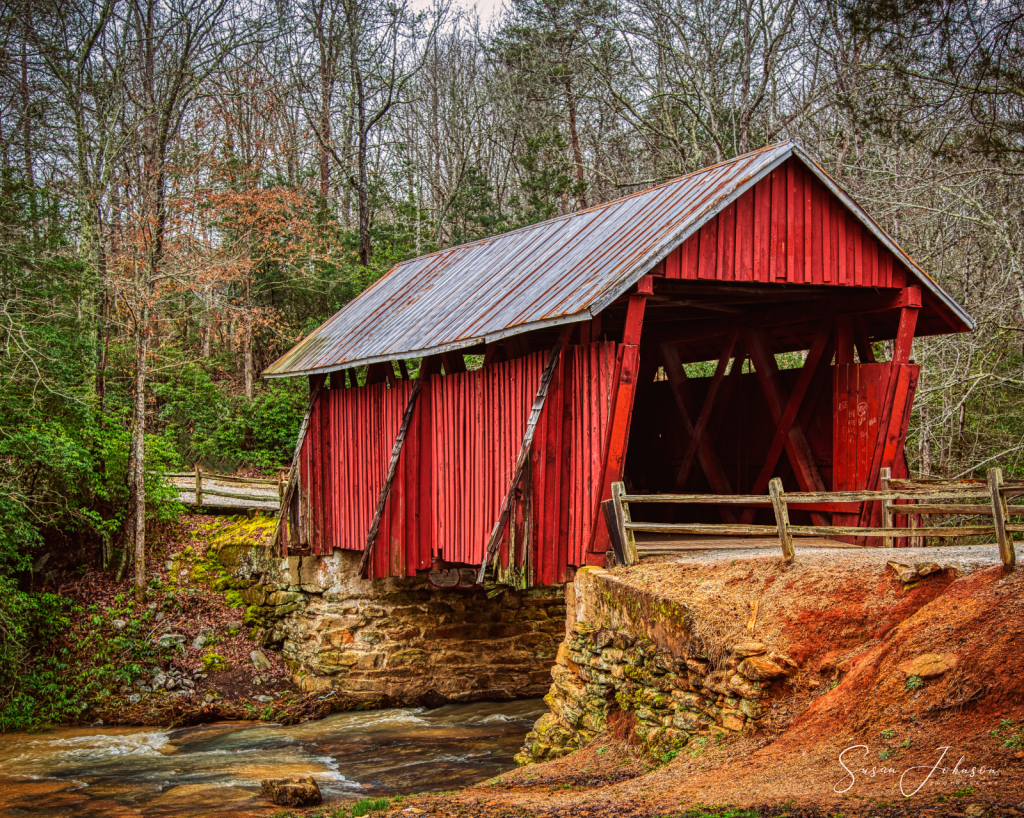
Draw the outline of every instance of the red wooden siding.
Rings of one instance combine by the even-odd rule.
[[[311,414],[309,430],[300,457],[301,483],[310,521],[310,544],[315,554],[329,554],[334,549],[361,550],[364,546],[379,494],[383,486],[392,448],[412,386],[412,382],[402,381],[393,389],[382,383],[355,389],[336,388],[322,391]],[[381,535],[385,534],[388,522],[387,518],[382,522]],[[351,456],[357,449],[360,456]]]
[[[450,562],[479,564],[483,557],[483,549],[499,512],[525,432],[527,418],[538,388],[547,353],[538,353],[523,358],[452,376],[432,378],[429,385],[433,398],[432,440],[434,464],[431,492],[434,519],[432,548]]]
[[[815,177],[798,162],[790,159],[734,202],[668,255],[660,270],[669,279],[769,282],[867,287],[904,287],[906,282],[906,272],[895,261],[893,254],[872,236]]]
[[[834,401],[833,463],[833,491],[873,488],[869,480],[873,454],[879,444],[883,444],[882,467],[892,468],[894,476],[905,476],[906,467],[903,452],[920,366],[912,364],[897,366],[897,390],[893,410],[892,424],[898,433],[887,441],[879,441],[880,424],[891,367],[889,363],[873,364],[838,364],[833,367]],[[834,513],[834,525],[858,525],[860,513]]]
[[[548,352],[539,353],[469,372],[429,378],[421,389],[382,518],[369,575],[373,576],[410,576],[429,566],[435,553],[450,563],[478,564],[507,488]],[[519,543],[511,556],[506,530],[500,557],[503,567],[529,568],[534,585],[565,581],[568,566],[583,566],[598,511],[598,494],[609,420],[616,351],[614,342],[563,348],[533,443],[529,501],[517,504]],[[300,459],[301,488],[313,553],[363,549],[412,383],[400,380],[394,388],[382,383],[364,387],[323,390],[314,408]],[[522,547],[524,537],[532,543],[528,555]]]

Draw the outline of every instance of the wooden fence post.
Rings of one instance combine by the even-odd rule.
[[[887,499],[882,499],[882,527],[888,529],[893,528],[893,516],[891,501]],[[887,492],[890,490],[891,468],[887,467],[880,468],[880,488],[882,492]],[[892,548],[894,544],[893,536],[888,535],[883,537],[883,547],[888,548]]]
[[[1011,537],[1006,530],[1006,520],[1009,515],[1006,498],[1002,495],[1003,474],[1001,468],[997,467],[989,470],[988,477],[992,506],[994,524],[1000,556],[1006,569],[1013,571],[1016,559],[1015,547]]]
[[[779,536],[785,563],[792,562],[794,554],[793,540],[789,528],[788,510],[785,502],[782,482],[780,478],[774,476],[769,483],[769,491],[776,518]]]
[[[632,530],[627,529],[625,524],[631,521],[628,505],[622,498],[625,493],[624,482],[614,482],[611,488],[613,509],[619,534],[622,541],[625,560],[625,565],[633,565],[639,563],[639,557],[635,541],[635,535]]]
[[[202,468],[197,464],[195,468],[195,497],[197,506],[202,506]]]

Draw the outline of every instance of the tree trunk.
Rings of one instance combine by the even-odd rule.
[[[131,459],[129,475],[129,486],[133,508],[132,532],[135,558],[135,597],[137,603],[144,603],[147,583],[146,572],[146,520],[144,475],[145,471],[145,459],[146,385],[148,342],[148,308],[143,308],[136,339],[135,364],[135,388],[131,442]]]
[[[579,208],[584,209],[588,206],[585,191],[585,180],[583,159],[577,125],[577,108],[576,99],[573,93],[570,80],[566,78],[565,87],[567,99],[570,138],[575,168],[575,173],[579,187],[577,198]]]
[[[247,321],[243,327],[243,365],[244,391],[246,399],[250,401],[254,399],[254,364],[253,360],[252,329]]]

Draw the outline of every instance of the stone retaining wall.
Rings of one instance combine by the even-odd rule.
[[[629,740],[658,755],[680,750],[692,740],[705,741],[718,735],[754,730],[774,687],[796,666],[788,656],[772,654],[766,645],[756,641],[737,639],[715,666],[693,637],[691,613],[676,603],[668,603],[597,568],[582,569],[567,591],[568,629],[551,674],[553,682],[545,699],[550,709],[535,725],[517,759],[522,764],[558,758],[586,745],[607,728],[611,718],[625,719]]]

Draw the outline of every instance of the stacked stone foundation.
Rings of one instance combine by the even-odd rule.
[[[239,593],[247,605],[245,625],[263,628],[265,646],[281,651],[297,685],[306,692],[335,692],[344,700],[383,705],[440,704],[444,702],[539,697],[548,689],[551,668],[565,628],[564,592],[561,587],[486,590],[476,585],[471,575],[455,590],[431,588],[426,577],[368,580],[358,577],[360,553],[337,551],[329,556],[290,557],[264,570],[259,576],[249,570]],[[235,564],[247,565],[251,560],[236,557]]]
[[[692,632],[692,614],[677,603],[668,603],[627,584],[601,569],[582,569],[568,591],[569,620],[565,640],[559,649],[546,702],[550,710],[535,725],[517,759],[522,765],[561,757],[585,746],[607,730],[613,718],[626,721],[621,732],[656,757],[682,749],[692,742],[756,730],[759,720],[766,714],[769,699],[795,667],[788,656],[772,654],[767,646],[754,640],[736,638],[714,664]]]

